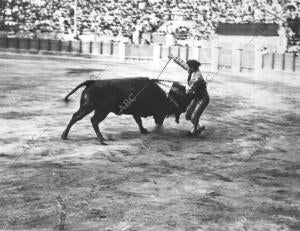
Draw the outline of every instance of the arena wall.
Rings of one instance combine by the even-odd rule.
[[[168,46],[160,44],[144,45],[139,45],[111,42],[86,42],[75,40],[66,41],[43,39],[11,38],[4,37],[0,39],[0,51],[37,54],[61,55],[76,56],[82,56],[94,58],[102,58],[108,60],[114,60],[122,62],[130,61],[147,62],[160,62],[168,59],[168,55],[172,54],[185,60],[190,59],[198,59],[202,64],[202,70],[210,72],[217,72],[228,73],[236,75],[246,75],[259,74],[262,72],[278,73],[282,72],[296,74],[300,74],[300,57],[293,53],[267,53],[256,46],[257,43],[242,46],[228,42],[207,44],[204,46],[193,47],[185,46]]]

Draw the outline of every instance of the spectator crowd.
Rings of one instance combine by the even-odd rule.
[[[29,33],[44,32],[70,34],[74,33],[74,18],[76,18],[76,28],[75,32],[79,34],[94,33],[101,35],[115,36],[122,35],[126,37],[131,37],[134,31],[139,31],[143,33],[156,31],[165,22],[172,19],[193,20],[196,26],[192,28],[179,28],[173,32],[176,33],[185,34],[184,38],[192,37],[196,39],[208,38],[215,30],[216,26],[220,23],[277,23],[283,25],[288,25],[289,20],[299,19],[300,4],[300,0],[1,0],[0,5],[0,31],[8,31],[12,33]],[[295,33],[290,30],[291,37]],[[75,2],[77,2],[77,6],[75,11]]]

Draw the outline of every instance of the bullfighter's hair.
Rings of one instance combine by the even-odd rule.
[[[191,68],[195,70],[199,69],[199,66],[202,64],[196,60],[188,60],[187,63],[187,65]]]

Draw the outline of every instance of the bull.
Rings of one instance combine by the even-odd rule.
[[[105,140],[99,129],[99,123],[104,120],[109,113],[114,113],[117,115],[127,114],[128,115],[132,115],[139,127],[140,133],[145,134],[149,132],[143,126],[141,117],[146,117],[153,116],[156,125],[161,126],[166,118],[172,115],[175,115],[176,120],[179,124],[179,117],[186,109],[191,99],[186,95],[184,86],[174,81],[168,96],[159,85],[157,80],[150,79],[145,77],[139,77],[137,78],[112,79],[102,80],[89,80],[80,84],[75,88],[65,97],[65,101],[68,102],[68,98],[81,87],[85,87],[81,95],[80,103],[80,107],[78,111],[74,113],[70,121],[62,135],[62,139],[67,139],[71,127],[77,122],[93,111],[95,112],[91,120],[92,125],[97,137],[101,144],[105,144],[104,140]]]

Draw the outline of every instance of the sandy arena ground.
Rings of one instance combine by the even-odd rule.
[[[110,115],[100,126],[103,135],[109,139],[107,147],[98,143],[88,116],[74,126],[67,141],[61,140],[60,136],[74,112],[78,109],[80,89],[69,104],[62,102],[63,97],[79,83],[90,78],[110,78],[134,76],[156,77],[164,64],[122,64],[96,61],[68,59],[29,59],[1,56],[0,61],[0,136],[0,230],[50,230],[61,229],[70,230],[151,231],[254,230],[300,230],[300,163],[299,159],[300,111],[300,77],[283,76],[272,79],[262,76],[256,79],[217,75],[209,85],[211,101],[201,121],[208,128],[197,138],[188,138],[185,133],[191,126],[181,115],[181,122],[178,126],[171,117],[166,119],[163,130],[156,129],[152,118],[143,119],[145,127],[152,132],[148,135],[141,135],[132,117]],[[186,73],[174,64],[170,64],[161,78],[186,81]]]

